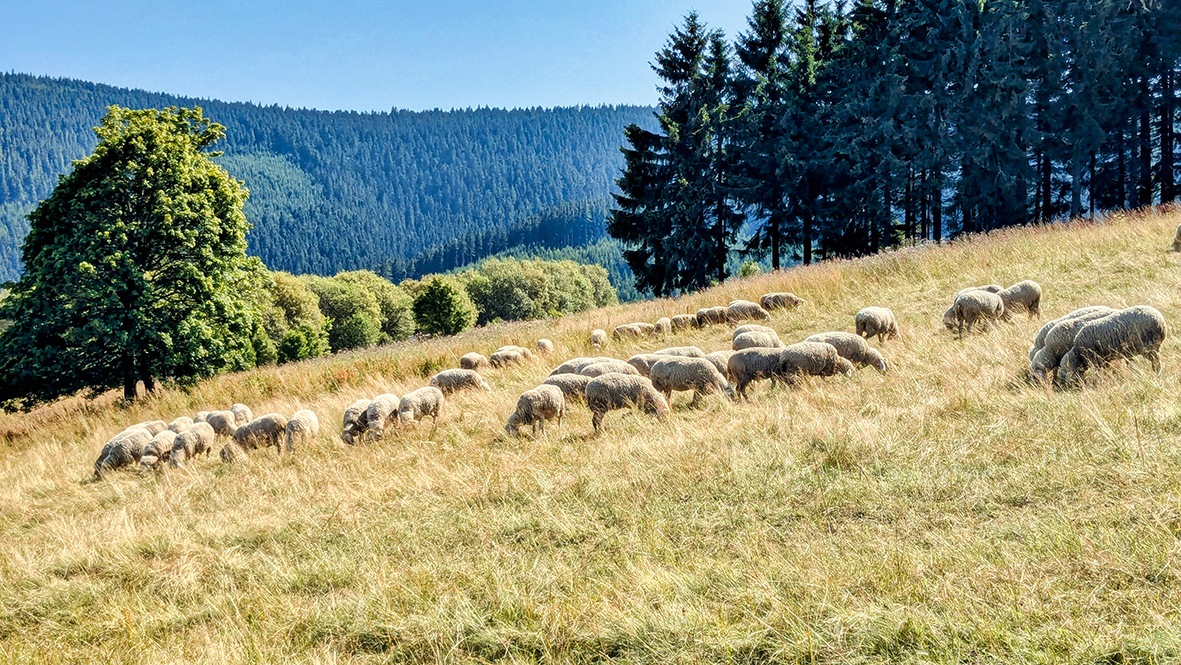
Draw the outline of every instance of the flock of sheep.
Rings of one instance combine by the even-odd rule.
[[[558,365],[540,385],[521,394],[503,429],[513,436],[525,425],[544,434],[546,421],[561,423],[568,402],[585,403],[591,412],[594,431],[599,433],[604,416],[612,410],[632,408],[661,417],[668,415],[673,391],[692,391],[695,403],[706,393],[745,398],[749,384],[762,379],[795,387],[803,377],[851,374],[857,367],[872,367],[885,374],[891,369],[885,356],[868,342],[876,337],[880,345],[901,337],[893,312],[885,307],[866,307],[854,316],[855,333],[837,331],[815,334],[798,343],[784,344],[773,328],[748,321],[767,321],[774,310],[797,307],[805,301],[790,293],[768,293],[758,303],[742,300],[648,323],[638,322],[616,326],[610,336],[617,340],[637,339],[714,325],[735,325],[730,348],[707,353],[694,346],[669,347],[623,359],[602,356],[573,358]],[[108,441],[94,465],[96,478],[111,469],[137,464],[143,470],[182,465],[193,456],[210,453],[218,435],[228,439],[219,456],[230,463],[250,450],[273,446],[281,455],[284,443],[288,453],[318,435],[319,419],[311,410],[299,410],[289,418],[275,412],[256,418],[245,404],[234,404],[229,411],[215,411],[134,425]],[[1040,330],[1029,352],[1031,378],[1035,381],[1078,382],[1087,369],[1143,354],[1159,372],[1159,348],[1166,335],[1165,321],[1158,310],[1144,305],[1121,310],[1093,305],[1049,322]],[[413,427],[429,415],[435,423],[446,400],[459,390],[491,391],[479,371],[532,362],[535,352],[520,346],[503,346],[489,357],[473,352],[459,358],[460,367],[438,372],[427,385],[400,397],[390,393],[352,403],[342,417],[341,441],[351,445],[382,438],[390,426]],[[970,287],[957,293],[942,322],[961,337],[977,326],[983,331],[1021,311],[1039,317],[1042,289],[1036,282],[1023,281],[1007,288],[996,285]],[[595,329],[587,342],[596,350],[609,343],[606,330]],[[536,342],[536,354],[549,357],[556,349],[550,339]]]

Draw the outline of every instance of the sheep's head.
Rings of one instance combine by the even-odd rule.
[[[872,365],[879,371],[884,374],[889,372],[889,363],[882,354],[875,349],[871,349]]]
[[[173,451],[169,458],[169,465],[174,468],[183,467],[187,456],[186,452],[182,447],[181,449]]]
[[[519,415],[517,413],[513,413],[508,418],[504,429],[510,436],[518,436],[519,432],[519,428],[521,424]]]
[[[836,372],[848,376],[853,374],[855,368],[853,364],[845,358],[838,356],[834,363]]]
[[[1065,383],[1069,383],[1074,382],[1085,368],[1084,362],[1082,356],[1077,350],[1072,348],[1062,359],[1059,366],[1059,378]]]
[[[347,445],[353,445],[356,433],[354,428],[350,425],[342,430],[340,437],[343,442]]]

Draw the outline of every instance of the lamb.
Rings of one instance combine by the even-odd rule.
[[[641,374],[636,368],[626,362],[617,360],[609,362],[594,363],[583,368],[579,373],[586,376],[596,377],[611,373],[615,373],[635,375]]]
[[[286,432],[287,418],[279,413],[271,413],[256,418],[237,428],[232,437],[233,441],[244,450],[250,450],[275,446],[277,453],[281,453],[281,444]]]
[[[101,479],[106,471],[139,463],[144,448],[154,437],[150,430],[142,426],[136,425],[118,434],[106,443],[94,465],[94,475],[95,479]]]
[[[447,397],[458,390],[469,389],[483,390],[490,393],[491,388],[476,371],[468,369],[449,369],[438,373],[431,378],[429,385],[438,387]]]
[[[664,335],[670,333],[672,329],[671,319],[667,317],[661,317],[654,325],[654,333],[658,335]]]
[[[586,385],[591,381],[593,377],[577,374],[561,374],[548,377],[543,381],[543,385],[550,385],[558,387],[563,393],[567,401],[571,401],[584,402]]]
[[[845,332],[828,332],[813,335],[805,339],[806,342],[820,342],[832,345],[841,357],[861,367],[872,366],[883,374],[889,372],[889,366],[887,361],[879,351],[870,347],[867,341],[858,335]]]
[[[982,329],[987,330],[990,322],[1000,319],[1004,313],[1004,303],[1000,296],[983,290],[972,290],[957,296],[953,306],[953,311],[959,336],[963,337],[965,330],[970,334],[973,326],[978,322],[982,321]]]
[[[1162,314],[1151,306],[1134,306],[1090,322],[1080,328],[1074,339],[1074,345],[1061,360],[1059,371],[1063,380],[1068,383],[1078,381],[1088,368],[1107,365],[1111,360],[1121,358],[1131,359],[1140,354],[1150,361],[1154,371],[1160,372],[1159,349],[1167,335],[1167,327]]]
[[[769,333],[761,331],[749,331],[733,337],[732,348],[735,352],[750,348],[782,348],[785,346],[776,333]]]
[[[585,367],[595,363],[616,361],[617,359],[609,357],[581,357],[568,360],[550,372],[550,376],[562,374],[577,374]]]
[[[667,401],[653,386],[649,379],[639,376],[612,373],[594,378],[586,386],[586,398],[588,406],[592,412],[592,424],[596,433],[600,432],[603,418],[608,411],[618,409],[634,407],[663,419],[670,411]]]
[[[729,350],[720,350],[706,354],[705,358],[715,365],[719,372],[730,381],[734,381],[729,372],[728,365],[730,359],[734,352]]]
[[[156,462],[162,462],[167,460],[177,436],[176,433],[170,430],[166,430],[154,436],[143,448],[141,455],[141,465],[143,457],[154,457]],[[150,464],[147,466],[154,466],[154,464]]]
[[[413,391],[402,398],[399,407],[399,419],[402,424],[409,426],[414,426],[426,416],[431,416],[435,424],[444,401],[444,396],[438,388],[428,386]]]
[[[490,356],[489,361],[492,368],[503,368],[512,365],[522,364],[527,358],[525,355],[514,349],[502,349],[495,352]]]
[[[729,322],[735,322],[754,319],[757,320],[769,320],[770,316],[769,312],[756,303],[744,300],[735,300],[730,303],[726,309],[726,317]]]
[[[476,370],[491,366],[490,365],[488,358],[478,353],[473,352],[463,355],[460,359],[460,367],[464,369]]]
[[[302,446],[313,441],[317,435],[319,427],[318,418],[313,411],[305,409],[294,413],[287,423],[285,430],[286,453],[293,453],[297,442]]]
[[[544,384],[520,394],[514,413],[510,415],[505,426],[505,431],[512,436],[517,436],[522,425],[532,425],[535,435],[540,427],[541,434],[545,434],[545,420],[550,419],[556,419],[560,427],[564,413],[565,403],[563,390],[556,386]]]
[[[705,354],[701,349],[695,346],[683,346],[679,347],[671,347],[659,350],[653,352],[653,355],[664,356],[672,356],[689,357],[704,358]]]
[[[207,423],[200,423],[177,435],[168,458],[170,466],[177,467],[183,466],[186,461],[204,453],[207,457],[215,440],[215,434],[213,428]]]
[[[868,307],[859,311],[855,316],[856,333],[868,339],[877,336],[880,344],[889,339],[899,339],[900,336],[895,318],[891,310],[883,307]]]
[[[539,355],[546,356],[550,355],[555,349],[554,343],[550,340],[545,338],[537,339],[536,345],[536,349]]]
[[[192,427],[195,422],[193,418],[186,416],[180,416],[172,421],[168,426],[168,430],[178,434]]]
[[[732,353],[727,363],[727,373],[731,380],[738,395],[746,399],[746,389],[753,381],[761,379],[771,379],[773,384],[781,380],[780,363],[780,349],[772,348],[750,348]]]
[[[800,342],[786,347],[780,354],[780,362],[778,370],[789,382],[793,382],[794,378],[802,375],[828,377],[839,373],[847,375],[852,374],[854,368],[851,362],[841,356],[833,345],[825,342]]]
[[[1177,252],[1181,252],[1181,225],[1179,225],[1176,230],[1175,235],[1172,246],[1172,251]]]
[[[717,307],[699,309],[696,314],[697,323],[699,328],[709,325],[722,324],[728,323],[728,307],[717,306]]]
[[[229,411],[215,411],[208,414],[205,421],[214,428],[215,434],[220,436],[231,437],[237,426],[233,413]]]
[[[1040,299],[1043,291],[1037,282],[1026,280],[1011,286],[997,294],[1003,302],[1004,306],[1003,316],[1007,320],[1011,314],[1023,311],[1028,313],[1029,318],[1040,317]]]
[[[690,314],[679,314],[671,317],[671,327],[674,332],[699,328],[697,316]]]
[[[343,417],[342,430],[340,437],[345,444],[353,446],[357,437],[367,431],[368,427],[367,412],[372,401],[367,399],[361,399],[356,401],[345,410]]]
[[[649,376],[649,371],[652,364],[668,356],[662,356],[654,354],[637,354],[628,359],[626,362],[637,370],[640,376]]]
[[[397,395],[391,393],[387,393],[378,396],[368,404],[364,418],[364,426],[358,430],[363,440],[368,437],[380,439],[384,436],[386,428],[395,420],[399,418],[400,401]]]
[[[252,411],[246,404],[237,403],[232,405],[230,411],[234,414],[235,422],[238,426],[240,426],[249,422],[254,419]]]
[[[1073,347],[1076,335],[1084,325],[1116,313],[1107,307],[1075,316],[1069,315],[1058,320],[1042,339],[1042,344],[1031,360],[1030,376],[1036,381],[1043,382],[1048,379],[1053,379],[1064,355]]]
[[[763,295],[760,299],[759,303],[764,310],[771,311],[783,308],[795,308],[804,303],[804,300],[789,292],[774,292]]]
[[[777,335],[777,331],[770,327],[759,324],[745,324],[735,328],[732,334],[732,338],[748,332],[763,332]]]
[[[605,330],[599,329],[594,329],[589,336],[589,341],[592,347],[597,349],[606,344],[607,340],[607,334]]]
[[[669,356],[652,365],[649,377],[654,388],[663,393],[665,400],[671,405],[671,392],[690,390],[694,391],[694,403],[698,402],[702,394],[721,392],[732,398],[733,391],[728,380],[720,373],[712,362],[704,358],[700,358]]]
[[[1096,312],[1110,313],[1116,311],[1110,307],[1102,306],[1090,306],[1077,309],[1063,316],[1048,322],[1041,328],[1029,350],[1029,357],[1032,364],[1035,357],[1036,353],[1044,347],[1046,336],[1058,323],[1062,322]]]

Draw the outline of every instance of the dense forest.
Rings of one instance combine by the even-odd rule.
[[[731,40],[691,12],[653,59],[660,80],[659,129],[631,125],[627,130],[626,167],[608,230],[626,245],[625,254],[640,287],[662,294],[695,289],[730,275],[734,249],[778,267],[792,261],[872,253],[886,247],[1109,210],[1172,202],[1178,197],[1178,106],[1181,84],[1181,2],[1157,0],[858,0],[850,2],[755,0],[746,29]]]
[[[318,111],[190,99],[77,81],[0,73],[0,282],[19,275],[19,246],[29,227],[24,217],[53,187],[74,161],[95,148],[93,128],[111,103],[137,109],[198,105],[227,131],[219,161],[234,177],[244,180],[252,195],[244,211],[254,228],[248,237],[249,251],[275,270],[331,275],[344,270],[377,269],[391,276],[411,276],[405,264],[439,262],[419,256],[436,247],[456,248],[456,238],[480,239],[482,233],[527,227],[530,219],[566,220],[566,204],[605,199],[622,164],[619,149],[623,128],[632,122],[655,127],[650,108],[612,106],[521,110],[475,109],[452,111],[369,113]],[[481,249],[435,249],[437,255],[460,252],[464,259],[447,267],[456,267],[486,257]],[[602,237],[602,218],[595,217],[595,236],[571,234],[591,242]],[[545,249],[562,249],[552,237],[540,243]]]

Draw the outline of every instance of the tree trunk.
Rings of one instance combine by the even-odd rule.
[[[783,217],[781,208],[777,207],[771,211],[770,221],[771,231],[772,269],[774,271],[780,270],[780,233]]]
[[[126,372],[124,380],[124,399],[127,401],[134,401],[137,395],[137,379],[134,372]]]
[[[1041,204],[1042,214],[1042,221],[1049,222],[1052,218],[1053,213],[1052,192],[1052,162],[1048,154],[1043,154],[1042,161],[1042,172],[1041,176],[1042,184],[1042,200]]]
[[[154,394],[156,390],[156,383],[154,377],[149,374],[145,373],[142,380],[144,384],[145,389],[145,393],[149,395]]]
[[[1089,219],[1094,222],[1095,214],[1095,198],[1096,176],[1096,155],[1092,152],[1090,162],[1090,179],[1088,191],[1089,207]]]
[[[943,197],[941,171],[936,171],[932,188],[932,202],[931,206],[932,214],[932,237],[936,242],[941,243],[943,235],[942,212],[942,201]]]
[[[1072,155],[1071,162],[1072,183],[1071,184],[1071,206],[1070,217],[1073,219],[1079,217],[1082,211],[1081,195],[1082,185],[1082,157],[1076,153]]]
[[[1151,160],[1152,156],[1151,137],[1151,101],[1148,91],[1148,82],[1146,77],[1142,82],[1143,89],[1141,113],[1140,119],[1138,205],[1144,207],[1151,205],[1153,189],[1151,175]]]
[[[1161,198],[1161,203],[1172,203],[1176,198],[1174,146],[1175,142],[1174,121],[1174,83],[1175,79],[1170,65],[1166,64],[1166,70],[1162,80],[1162,91],[1160,129],[1160,151],[1159,174]]]
[[[803,217],[802,240],[803,245],[802,249],[803,261],[805,265],[812,263],[812,226],[811,211],[806,211]]]
[[[1118,195],[1118,205],[1120,209],[1125,209],[1128,207],[1127,202],[1127,147],[1126,135],[1124,131],[1124,123],[1121,123],[1119,131],[1118,142],[1118,173],[1119,183],[1117,195]]]

